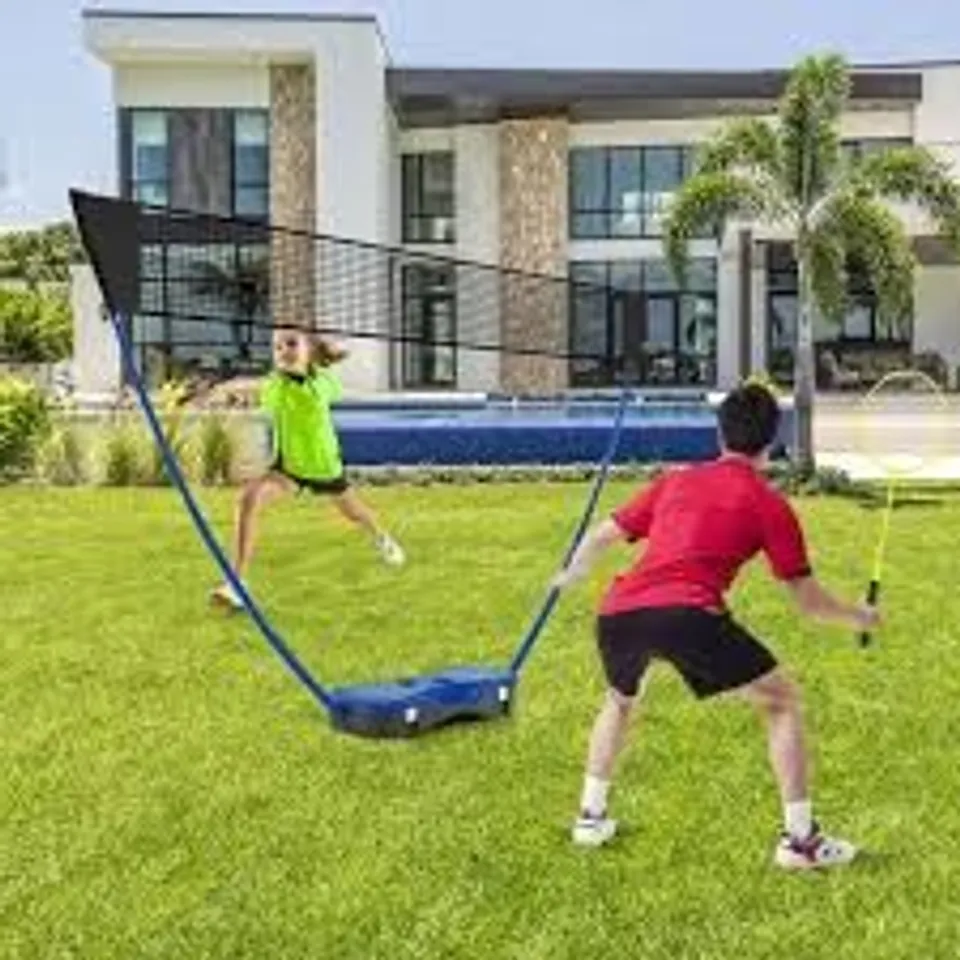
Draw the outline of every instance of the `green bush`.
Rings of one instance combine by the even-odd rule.
[[[51,428],[50,410],[42,393],[34,384],[10,377],[0,377],[0,476],[7,478],[28,473],[33,470],[40,448],[49,435]]]
[[[40,450],[39,459],[39,474],[41,479],[52,484],[62,486],[73,486],[83,484],[87,479],[86,460],[82,444],[75,428],[69,425],[60,424],[53,429],[47,441]]]
[[[198,440],[199,451],[198,455],[200,478],[205,485],[225,485],[230,483],[234,476],[236,455],[237,451],[235,438],[222,417],[214,415],[204,417],[201,425]]]
[[[19,363],[53,363],[71,356],[73,339],[72,316],[69,302],[65,296],[29,290],[0,288],[0,358]]]
[[[130,422],[116,421],[107,428],[104,449],[103,480],[107,486],[124,486],[143,485],[148,482],[151,472],[148,456],[149,452],[145,447],[142,429],[137,428]]]
[[[162,386],[155,401],[155,409],[166,441],[185,474],[189,472],[186,461],[189,452],[187,436],[185,430],[185,416],[182,404],[186,388],[181,384],[169,382]],[[143,422],[142,430],[143,442],[149,449],[149,469],[146,481],[149,485],[166,486],[172,482],[166,470],[162,453],[154,440],[147,424]]]

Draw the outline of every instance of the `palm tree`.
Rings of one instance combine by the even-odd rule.
[[[879,314],[891,323],[907,318],[912,308],[915,261],[909,236],[887,201],[916,202],[955,250],[960,251],[960,189],[949,175],[949,168],[925,148],[909,146],[875,153],[860,159],[847,158],[841,148],[839,125],[850,91],[850,77],[845,59],[838,54],[804,58],[792,72],[779,106],[778,122],[755,117],[732,120],[702,148],[695,174],[681,186],[668,210],[664,241],[665,254],[678,283],[684,284],[690,240],[708,230],[722,231],[730,220],[740,220],[790,228],[798,271],[798,313],[794,363],[795,417],[794,455],[799,469],[806,474],[815,468],[812,435],[815,365],[813,334],[814,311],[833,323],[841,320],[847,303],[847,268],[852,261],[862,264],[876,293]]]

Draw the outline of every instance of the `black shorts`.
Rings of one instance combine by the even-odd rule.
[[[274,462],[271,467],[271,472],[281,475],[295,484],[298,488],[298,492],[305,490],[318,495],[339,495],[349,489],[349,482],[343,474],[337,477],[323,480],[299,477],[284,470],[279,462]]]
[[[645,608],[599,617],[597,625],[599,650],[608,684],[629,698],[637,694],[640,681],[653,659],[659,659],[669,663],[678,671],[691,691],[699,698],[705,698],[749,684],[775,668],[778,663],[764,645],[726,614],[719,614],[691,607],[668,607],[664,608]]]

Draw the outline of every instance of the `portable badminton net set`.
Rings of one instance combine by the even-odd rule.
[[[202,541],[258,630],[289,672],[328,714],[335,729],[361,736],[385,738],[410,737],[455,721],[500,718],[510,713],[520,675],[557,604],[560,592],[552,585],[520,635],[510,662],[501,665],[461,664],[432,673],[384,681],[335,687],[322,684],[305,666],[275,628],[237,574],[215,536],[167,440],[136,359],[132,329],[138,318],[157,313],[152,291],[161,282],[172,295],[166,299],[164,322],[189,329],[189,324],[222,324],[232,337],[239,325],[250,339],[269,337],[273,322],[331,334],[353,341],[414,341],[393,329],[383,299],[390,297],[390,260],[404,252],[213,215],[146,208],[133,202],[73,190],[70,197],[81,238],[99,284],[109,320],[118,342],[126,381],[132,386],[167,473]],[[432,267],[453,266],[472,289],[473,322],[458,323],[458,337],[443,344],[471,353],[510,356],[514,362],[596,360],[594,355],[570,353],[567,342],[535,342],[522,330],[507,332],[484,316],[487,303],[516,311],[567,309],[572,288],[568,280],[432,258],[409,258]],[[195,251],[233,250],[234,266],[244,264],[235,251],[266,251],[271,289],[266,320],[257,317],[261,295],[242,270],[235,271],[232,292],[240,322],[203,307],[205,293],[228,282],[222,277],[177,274],[168,256],[162,272],[156,272],[156,250],[164,245]],[[566,567],[591,522],[614,460],[633,392],[627,384],[620,386],[612,411],[605,451],[596,465],[593,482],[562,563]],[[323,322],[303,325],[303,317],[323,316]]]

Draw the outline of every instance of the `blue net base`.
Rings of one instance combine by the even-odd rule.
[[[454,722],[494,719],[508,714],[513,700],[515,676],[501,668],[458,667],[443,672],[382,683],[355,685],[331,690],[330,716],[334,729],[360,736],[375,738],[408,738]]]

